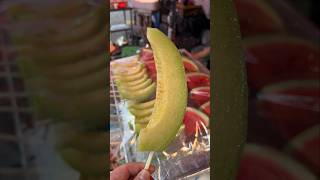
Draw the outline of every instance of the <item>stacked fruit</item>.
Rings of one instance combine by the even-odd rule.
[[[24,76],[25,83],[32,102],[36,110],[37,119],[50,119],[68,128],[58,129],[58,142],[57,149],[61,156],[72,168],[80,173],[85,179],[105,177],[107,173],[107,167],[106,163],[107,157],[106,153],[107,149],[106,142],[107,135],[105,131],[107,118],[106,89],[106,61],[105,56],[106,48],[106,38],[105,25],[103,21],[105,14],[104,8],[96,5],[90,5],[83,1],[76,1],[68,3],[64,3],[57,5],[58,7],[52,5],[43,7],[40,9],[27,5],[20,4],[9,7],[8,13],[11,26],[18,26],[19,29],[13,33],[11,39],[17,48],[18,57],[20,69]],[[41,27],[32,27],[33,24],[49,22]],[[72,133],[68,130],[71,126],[73,130]],[[26,13],[28,18],[22,19]]]
[[[260,123],[272,128],[272,134],[270,130],[253,133],[249,129],[248,136],[249,141],[263,138],[262,142],[276,146],[287,143],[291,146],[291,150],[298,160],[307,165],[310,169],[319,174],[320,164],[315,162],[320,162],[319,156],[315,153],[320,151],[319,139],[320,135],[315,133],[315,128],[320,124],[320,95],[319,91],[320,83],[320,61],[319,44],[311,38],[316,38],[320,30],[306,27],[289,29],[293,27],[299,27],[291,24],[309,24],[298,19],[290,19],[284,4],[276,1],[268,0],[234,0],[238,12],[240,27],[243,38],[244,47],[247,53],[247,66],[248,82],[251,94],[250,103],[255,110],[250,111],[249,127],[259,128]],[[267,176],[274,172],[260,173],[260,176],[248,172],[248,174],[240,172],[239,179],[259,179],[264,177],[267,179],[277,179],[277,178]],[[246,171],[246,166],[248,161],[244,160],[241,170]],[[302,139],[303,134],[309,134],[313,135]],[[312,32],[313,37],[307,38],[311,34],[306,32]],[[277,158],[268,158],[269,162]],[[313,129],[313,132],[308,132],[308,129]],[[262,160],[259,164],[266,164]],[[296,172],[290,171],[289,175]],[[306,177],[300,179],[311,179]],[[262,148],[255,148],[259,151]],[[280,168],[278,172],[283,172]],[[279,176],[278,179],[285,178]],[[279,11],[280,7],[283,12]]]
[[[115,61],[111,63],[111,66],[120,95],[124,99],[129,100],[128,110],[135,116],[135,129],[138,134],[141,128],[144,128],[149,121],[153,110],[155,93],[156,88],[155,85],[157,75],[154,58],[152,49],[142,48],[138,58],[130,61]],[[189,93],[189,100],[184,119],[185,131],[187,135],[194,135],[196,130],[196,124],[198,123],[200,129],[202,124],[207,127],[209,127],[210,103],[210,80],[209,75],[200,71],[198,65],[186,56],[182,56],[182,60],[185,68],[187,85]]]

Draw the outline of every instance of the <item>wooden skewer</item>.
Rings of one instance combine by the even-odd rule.
[[[145,169],[149,169],[153,155],[154,155],[154,152],[153,151],[149,153],[148,158],[146,162],[144,170]]]

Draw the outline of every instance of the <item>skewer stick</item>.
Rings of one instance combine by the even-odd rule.
[[[154,152],[153,151],[149,153],[148,158],[145,165],[144,169],[149,169],[153,155],[154,155]]]

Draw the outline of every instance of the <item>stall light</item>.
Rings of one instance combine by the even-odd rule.
[[[118,4],[118,8],[121,9],[123,9],[127,7],[127,3],[125,2],[119,2]]]

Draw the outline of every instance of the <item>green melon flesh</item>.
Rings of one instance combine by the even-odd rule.
[[[147,31],[147,37],[151,45],[155,58],[157,73],[157,83],[156,98],[153,112],[150,120],[146,128],[141,129],[139,137],[138,149],[141,151],[161,151],[167,148],[167,147],[175,137],[182,123],[187,103],[187,87],[184,66],[179,52],[175,45],[163,33],[156,29],[148,28]]]
[[[152,101],[148,101],[143,103],[129,102],[128,105],[129,108],[142,110],[148,108],[153,108],[154,106],[155,100],[150,100]]]
[[[143,89],[136,91],[130,91],[123,89],[119,89],[120,96],[124,99],[131,100],[139,102],[145,101],[152,97],[156,91],[156,85],[153,81],[153,83],[149,85],[149,86],[144,89]]]
[[[119,86],[118,89],[124,89],[130,91],[135,91],[140,90],[146,88],[151,84],[154,82],[150,79],[149,79],[144,82],[135,86]]]

